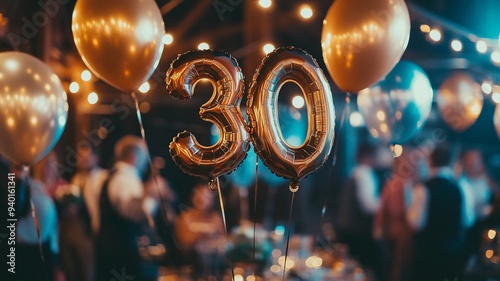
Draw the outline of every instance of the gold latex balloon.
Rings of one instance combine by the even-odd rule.
[[[214,90],[211,99],[200,107],[200,117],[204,120],[215,124],[220,132],[219,140],[212,146],[204,146],[198,143],[194,135],[185,131],[178,134],[170,144],[170,153],[174,161],[185,173],[212,180],[236,169],[246,156],[250,145],[250,141],[239,106],[244,87],[244,78],[236,60],[227,53],[209,50],[193,51],[181,55],[173,61],[166,77],[166,87],[169,94],[176,98],[187,100],[193,96],[196,84],[202,79],[207,79],[212,83]]]
[[[325,76],[315,60],[308,54],[302,50],[291,47],[283,47],[275,50],[268,55],[257,70],[250,87],[247,104],[250,132],[255,151],[261,158],[266,166],[277,175],[291,180],[290,189],[296,191],[300,180],[320,168],[329,156],[333,143],[334,137],[335,115],[331,91]],[[276,111],[280,88],[287,82],[294,82],[302,89],[306,101],[308,118],[308,129],[305,141],[300,146],[292,146],[286,142],[282,134]]]
[[[56,144],[63,132],[67,121],[68,108],[67,97],[60,80],[49,67],[35,57],[19,52],[5,52],[0,54],[0,153],[18,164],[29,165],[35,163],[46,155]]]
[[[446,79],[442,84],[437,95],[437,105],[443,119],[452,129],[459,132],[464,131],[474,124],[478,118],[482,110],[483,104],[483,96],[480,87],[472,77],[463,72],[456,72]]]
[[[125,92],[131,92],[137,90],[151,75],[158,64],[163,50],[162,38],[164,34],[164,23],[157,4],[152,0],[78,0],[74,9],[72,21],[72,28],[74,40],[79,53],[85,63],[97,76],[111,85]]]
[[[407,47],[410,31],[410,20],[408,10],[403,0],[336,0],[330,8],[323,23],[322,37],[321,41],[324,61],[335,83],[344,91],[355,93],[374,84],[387,75],[399,60]]]

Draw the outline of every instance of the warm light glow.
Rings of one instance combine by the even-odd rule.
[[[486,258],[490,259],[491,258],[493,257],[494,251],[490,249],[491,250],[487,250],[485,253]]]
[[[381,110],[378,110],[376,116],[377,114],[377,119],[381,120],[379,121],[384,121],[386,117],[385,112]]]
[[[451,48],[456,52],[458,52],[462,50],[463,46],[460,40],[456,39],[455,39],[451,41]]]
[[[150,86],[149,82],[145,81],[147,82],[145,82],[139,87],[139,91],[144,94],[145,93],[146,93],[150,90]]]
[[[289,256],[286,260],[286,268],[289,269],[294,267],[295,265],[295,263]],[[282,268],[285,264],[285,256],[280,256],[278,259],[278,264],[282,266]]]
[[[76,82],[71,82],[69,86],[69,91],[72,93],[77,93],[79,91],[80,87],[78,83]]]
[[[234,277],[234,281],[244,281],[244,279],[242,275],[236,274]]]
[[[247,275],[246,281],[256,281],[256,280],[255,276],[249,275],[248,277]]]
[[[198,47],[199,50],[203,50],[210,49],[210,47],[208,43],[204,42],[203,42],[199,44]]]
[[[496,103],[500,103],[500,93],[498,92],[494,92],[492,95],[492,100]]]
[[[393,154],[393,155],[395,158],[400,157],[403,152],[403,147],[401,145],[397,144],[391,146],[391,150]]]
[[[360,127],[364,125],[364,119],[360,112],[356,111],[353,111],[351,114],[349,119],[351,126],[356,127]]]
[[[491,228],[488,232],[488,238],[492,240],[493,239],[494,239],[496,235],[496,231],[492,229]]]
[[[442,36],[441,31],[438,29],[433,29],[429,32],[429,36],[431,40],[435,42],[439,42],[441,40]]]
[[[485,41],[481,40],[479,40],[478,42],[477,40],[476,46],[476,50],[480,53],[485,53],[487,50],[487,45]]]
[[[486,94],[490,94],[492,91],[492,86],[491,84],[487,82],[483,82],[481,86],[482,91]]]
[[[310,268],[320,269],[319,268],[321,267],[323,260],[319,257],[314,255],[309,257],[308,257],[305,262],[305,265]]]
[[[266,55],[273,51],[275,48],[275,46],[273,44],[269,43],[268,43],[263,46],[263,50]]]
[[[309,19],[313,16],[313,12],[312,8],[308,5],[303,5],[300,9],[300,13],[301,17],[305,19]]]
[[[86,70],[82,71],[81,75],[81,79],[84,81],[90,81],[90,80],[92,77],[91,72],[89,70]]]
[[[92,105],[97,103],[98,99],[99,99],[97,93],[93,92],[92,92],[88,95],[87,99],[90,105],[91,103]]]
[[[162,40],[163,44],[168,45],[172,44],[173,42],[173,36],[171,34],[167,33],[162,37]]]
[[[259,5],[263,8],[268,8],[272,5],[272,1],[270,0],[259,0]]]
[[[494,62],[498,64],[499,62],[500,64],[500,51],[494,51],[491,55],[491,60]]]
[[[305,103],[304,98],[302,96],[298,95],[296,96],[292,99],[292,104],[295,108],[299,109],[303,107]]]
[[[428,33],[430,32],[430,26],[426,24],[422,24],[421,26],[420,24],[420,28],[421,32]]]

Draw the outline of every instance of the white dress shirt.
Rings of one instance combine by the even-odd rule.
[[[98,168],[93,168],[90,172],[86,173],[82,172],[78,172],[71,180],[71,184],[75,185],[81,188],[82,190],[84,202],[90,217],[92,229],[93,233],[98,233],[100,222],[100,213],[99,208],[100,196],[102,187],[108,176],[108,171]]]
[[[473,210],[476,221],[482,219],[491,213],[492,209],[490,202],[491,193],[492,194],[489,181],[487,177],[483,175],[477,178],[473,179],[463,175],[459,181],[461,185],[468,194],[470,198],[469,203]]]
[[[428,213],[429,196],[427,188],[422,184],[419,184],[414,187],[405,187],[405,197],[407,209],[407,219],[410,226],[416,231],[423,229],[427,223]],[[474,222],[474,214],[473,205],[471,205],[471,196],[466,188],[463,188],[459,183],[459,189],[462,196],[462,226],[469,228]],[[441,168],[434,171],[434,177],[440,177],[450,179],[454,179],[454,174],[452,168],[444,167],[446,168]]]
[[[158,205],[155,199],[146,195],[144,191],[144,187],[139,175],[139,171],[133,166],[124,162],[117,162],[114,166],[115,173],[108,184],[108,195],[112,204],[117,212],[124,217],[131,220],[139,221],[149,217],[156,212]]]
[[[379,185],[378,180],[374,171],[370,166],[361,164],[354,168],[353,177],[355,181],[356,187],[356,193],[358,201],[361,207],[365,213],[370,214],[375,214],[379,206],[380,198],[378,190],[379,190]]]
[[[55,206],[52,200],[45,191],[42,183],[36,180],[29,179],[29,184],[31,200],[35,208],[40,228],[40,237],[43,244],[49,241],[50,248],[53,254],[58,254],[59,252],[58,242],[59,243],[58,231],[57,214]],[[16,233],[18,242],[28,244],[37,245],[39,240],[32,215],[30,211],[26,216],[18,220],[17,224]]]

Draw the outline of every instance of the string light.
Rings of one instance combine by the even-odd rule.
[[[438,29],[433,29],[429,32],[429,36],[431,40],[435,42],[439,42],[441,40],[442,36],[441,31]]]
[[[167,33],[162,37],[162,40],[163,44],[168,45],[172,44],[173,42],[173,36],[171,34]]]
[[[99,98],[97,94],[98,93],[92,92],[90,93],[89,94],[87,98],[87,102],[88,100],[89,104],[93,105],[97,103]]]
[[[299,109],[303,107],[305,103],[304,98],[302,96],[298,95],[296,96],[292,99],[292,104],[295,108]]]
[[[204,42],[203,42],[199,44],[198,47],[199,50],[203,50],[210,49],[210,47],[208,43]]]
[[[356,111],[353,111],[350,116],[349,119],[350,123],[352,127],[360,127],[364,125],[364,119],[360,112]]]
[[[149,82],[145,81],[147,82],[145,82],[139,87],[139,91],[144,94],[148,92],[150,90],[150,86]]]
[[[78,92],[80,88],[79,84],[76,82],[71,82],[69,86],[69,91],[74,94]]]
[[[300,14],[302,18],[306,19],[310,19],[313,15],[313,11],[311,7],[308,5],[303,5],[300,10]]]
[[[272,44],[270,43],[268,43],[263,46],[263,51],[266,55],[273,51],[275,48],[276,47]]]
[[[91,72],[89,70],[85,70],[83,71],[82,71],[81,75],[81,79],[84,81],[90,81],[92,77]]]
[[[492,95],[492,100],[496,103],[500,103],[500,93],[498,92],[494,92]]]
[[[426,24],[422,24],[421,26],[420,24],[420,28],[421,32],[425,33],[429,33],[430,31],[430,26]]]
[[[483,40],[478,40],[476,44],[476,50],[480,53],[485,53],[487,50],[487,45],[485,41]]]
[[[263,8],[267,9],[268,8],[272,5],[272,1],[270,0],[259,0],[259,5]]]
[[[491,84],[487,82],[483,82],[481,86],[482,91],[486,94],[490,94],[492,91],[492,86]]]
[[[460,40],[456,39],[455,39],[451,41],[451,48],[456,52],[460,52],[462,50],[463,46]]]
[[[491,60],[495,63],[499,64],[500,62],[500,52],[498,51],[494,51],[491,55]]]

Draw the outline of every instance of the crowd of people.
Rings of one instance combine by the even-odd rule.
[[[16,280],[97,281],[122,280],[157,281],[159,264],[167,262],[174,265],[189,264],[195,268],[200,261],[200,245],[207,248],[209,243],[223,237],[225,232],[216,192],[210,191],[205,180],[199,181],[193,189],[189,205],[178,204],[179,210],[172,209],[177,195],[157,171],[149,171],[147,149],[142,139],[134,136],[125,136],[116,143],[114,153],[115,161],[109,170],[100,169],[98,156],[90,149],[81,148],[78,152],[77,169],[69,182],[58,176],[57,157],[51,153],[30,171],[1,158],[2,187],[7,186],[5,174],[14,173],[16,178]],[[341,189],[339,204],[332,223],[337,237],[335,242],[348,244],[351,255],[372,272],[373,280],[407,281],[460,280],[469,259],[478,254],[483,231],[489,227],[489,219],[495,212],[496,185],[488,176],[480,150],[465,150],[457,166],[452,152],[445,146],[438,146],[431,151],[406,146],[401,156],[394,158],[392,172],[378,170],[377,146],[361,145],[357,151],[357,164]],[[240,222],[235,212],[242,212],[240,204],[254,206],[244,202],[236,189],[227,188],[224,195],[229,210],[227,219],[228,229]],[[2,191],[2,205],[7,203],[7,189]],[[8,219],[2,211],[2,223]],[[0,247],[6,247],[7,243],[0,243]]]
[[[336,229],[339,241],[348,244],[351,254],[365,266],[372,269],[374,275],[377,280],[404,281],[408,280],[423,281],[462,280],[468,262],[480,253],[480,248],[483,232],[488,229],[489,219],[496,210],[495,203],[497,188],[488,175],[480,151],[473,149],[464,151],[457,162],[449,146],[441,145],[430,151],[420,148],[406,148],[400,156],[395,158],[391,174],[378,175],[375,163],[377,148],[370,145],[363,145],[358,150],[358,164],[354,169],[349,179],[343,187],[340,200],[341,204],[336,220]]]

